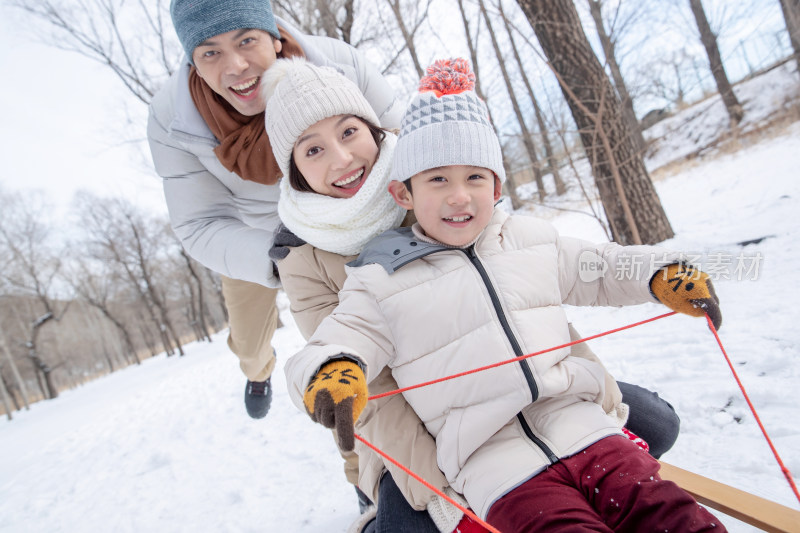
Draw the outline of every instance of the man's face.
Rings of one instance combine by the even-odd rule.
[[[436,168],[419,173],[411,177],[412,193],[402,183],[394,181],[389,184],[390,192],[400,206],[408,210],[413,210],[418,222],[428,236],[450,246],[461,247],[475,240],[488,224],[494,211],[494,204],[501,197],[502,185],[491,170],[479,167],[456,165]]]
[[[192,57],[198,73],[209,86],[242,114],[252,116],[264,112],[266,106],[259,89],[262,75],[275,61],[282,48],[282,43],[266,31],[255,29],[240,29],[217,35],[206,40],[195,48]]]

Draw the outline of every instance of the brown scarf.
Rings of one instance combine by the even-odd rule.
[[[192,66],[189,76],[189,88],[194,104],[210,129],[221,143],[213,150],[223,166],[244,179],[267,185],[272,185],[278,182],[281,172],[273,154],[269,140],[265,130],[265,116],[263,112],[253,116],[247,116],[238,112],[223,98],[211,89]],[[279,58],[300,56],[304,58],[304,52],[295,39],[279,27],[282,45],[282,49]]]

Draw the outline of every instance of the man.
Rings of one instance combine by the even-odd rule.
[[[230,321],[229,347],[239,359],[241,368],[246,377],[245,407],[252,418],[266,417],[272,397],[270,378],[276,362],[271,342],[278,316],[275,300],[279,283],[268,255],[274,230],[278,225],[277,206],[280,174],[264,128],[265,107],[260,88],[262,75],[278,57],[303,56],[314,64],[335,67],[358,85],[385,127],[398,127],[402,110],[389,83],[350,45],[330,38],[304,35],[273,15],[269,0],[172,0],[171,9],[172,21],[187,58],[151,102],[147,134],[156,170],[161,177],[173,229],[190,255],[222,276],[222,289]]]

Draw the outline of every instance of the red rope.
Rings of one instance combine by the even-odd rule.
[[[791,488],[800,503],[800,494],[796,485],[790,472],[783,462],[780,456],[772,442],[756,411],[756,410],[744,388],[725,349],[722,344],[716,329],[710,317],[706,315],[708,325],[716,340],[735,379],[757,423],[780,467]]]
[[[412,471],[359,435],[355,433],[355,438],[362,442],[377,453],[397,466],[412,477],[456,507],[472,519],[488,530],[494,533],[501,533],[499,530],[479,518],[469,509],[464,507]]]
[[[559,349],[564,348],[671,316],[678,313],[670,312],[658,316],[571,342],[482,367],[407,387],[371,396],[367,400],[371,400],[442,382],[448,380],[479,372]],[[713,334],[753,415],[781,469],[796,497],[800,500],[800,495],[790,472],[783,462],[766,431],[735,370],[723,346],[716,330],[710,318],[706,315],[709,327]],[[500,533],[497,529],[479,518],[470,510],[462,506],[415,473],[356,433],[355,438],[362,442],[377,453],[391,462],[429,489],[455,506],[471,518],[493,533]]]
[[[368,397],[368,401],[396,394],[434,384],[490,369],[553,351],[571,346],[641,325],[677,314],[673,311],[635,323],[574,341],[532,353],[467,371],[406,387],[378,394]]]

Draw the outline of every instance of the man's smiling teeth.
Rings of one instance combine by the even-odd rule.
[[[238,85],[231,86],[231,89],[236,92],[245,95],[249,94],[261,78],[257,77],[249,81]]]
[[[455,222],[464,222],[472,218],[470,215],[462,215],[464,216],[450,217],[444,219],[450,221]]]
[[[351,176],[340,181],[334,182],[334,186],[342,187],[347,185],[355,181],[361,177],[364,173],[364,169],[362,168],[355,174]]]

